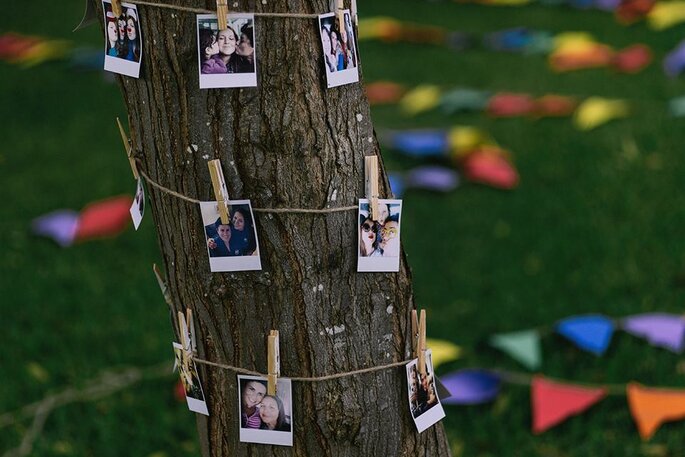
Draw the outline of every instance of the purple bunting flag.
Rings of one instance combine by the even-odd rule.
[[[646,313],[627,317],[622,321],[621,326],[623,330],[635,336],[645,338],[652,346],[662,347],[676,353],[681,353],[683,350],[683,345],[685,334],[685,318],[679,315],[664,313]]]

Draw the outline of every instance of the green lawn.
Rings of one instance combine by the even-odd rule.
[[[606,69],[553,74],[542,57],[474,50],[463,54],[428,45],[360,43],[365,80],[389,79],[411,85],[423,82],[495,90],[623,97],[635,103],[633,116],[582,134],[568,120],[493,120],[480,113],[445,117],[437,111],[406,119],[393,106],[373,109],[375,128],[446,127],[463,123],[483,128],[512,153],[522,179],[518,190],[507,192],[467,184],[448,196],[412,191],[404,197],[403,241],[414,275],[417,303],[428,309],[428,336],[450,340],[469,349],[464,359],[442,367],[440,373],[467,366],[519,368],[515,362],[482,344],[487,335],[550,324],[572,314],[598,312],[618,317],[646,311],[680,312],[685,294],[685,239],[677,229],[685,224],[685,198],[679,190],[685,176],[683,121],[668,116],[667,99],[685,93],[683,80],[667,80],[660,68],[661,57],[679,42],[685,26],[654,33],[643,24],[620,27],[608,13],[552,7],[500,8],[442,2],[395,2],[377,0],[360,3],[362,16],[385,15],[479,33],[520,25],[556,31],[584,30],[616,48],[640,41],[652,46],[657,62],[638,75],[617,75]],[[0,227],[0,300],[7,331],[1,358],[4,389],[0,389],[0,413],[13,410],[69,385],[78,386],[107,368],[153,365],[172,358],[169,315],[150,268],[160,258],[151,217],[147,216],[138,232],[129,230],[116,239],[91,242],[64,249],[28,233],[31,218],[58,208],[78,209],[91,200],[134,191],[135,185],[113,119],[126,114],[117,85],[107,83],[100,73],[78,73],[62,61],[25,69],[0,62],[2,141],[0,148],[0,180],[4,188]],[[587,413],[536,437],[530,433],[529,389],[506,385],[500,398],[491,405],[447,408],[446,424],[455,456],[493,456],[684,455],[685,422],[666,424],[645,447],[640,440],[623,397],[609,397]],[[198,455],[193,415],[173,398],[174,375],[147,381],[98,401],[72,404],[56,410],[48,419],[31,455],[140,456]],[[683,372],[677,370],[680,357],[618,332],[607,354],[600,358],[581,352],[555,335],[543,338],[543,373],[573,381],[624,383],[634,379],[649,385],[684,386]],[[73,34],[69,32],[82,16],[82,0],[24,5],[1,16],[0,30],[70,39],[81,45],[102,46],[98,26]],[[0,428],[0,451],[17,446],[31,422]],[[418,164],[385,151],[384,157],[390,169],[403,169]],[[637,154],[627,144],[635,142]]]

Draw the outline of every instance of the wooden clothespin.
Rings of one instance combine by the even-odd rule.
[[[121,0],[111,0],[112,12],[117,18],[121,16],[122,14],[122,9]]]
[[[414,357],[418,358],[418,365],[419,373],[424,377],[426,373],[426,363],[425,359],[426,343],[426,315],[425,310],[421,310],[417,315],[417,310],[412,310],[412,342],[414,349]]]
[[[279,337],[279,332],[272,329],[268,337],[268,367],[267,390],[268,395],[275,395],[277,388],[277,380],[280,375],[280,360]]]
[[[222,224],[229,224],[230,222],[229,197],[224,177],[219,159],[209,160],[208,165],[215,195]]]
[[[351,0],[351,9],[350,13],[353,19],[355,27],[358,27],[358,20],[357,5],[357,1],[355,0]]]
[[[180,340],[185,352],[192,353],[196,352],[196,340],[194,331],[192,310],[188,307],[185,315],[180,311],[177,312]]]
[[[118,117],[116,119],[120,131],[121,137],[125,147],[126,152],[134,177],[137,181],[139,178],[139,174],[137,168],[137,166],[132,154],[132,147],[131,142],[126,134],[124,129]]]
[[[378,156],[365,156],[365,189],[367,198],[369,201],[369,209],[370,207],[369,215],[373,221],[377,221],[380,214],[380,208],[378,198],[379,190],[379,185],[378,178],[379,174],[378,165]]]
[[[168,287],[168,286],[164,280],[158,267],[156,264],[153,264],[153,271],[156,277],[166,303],[172,308],[172,302]]]
[[[219,30],[224,30],[228,28],[227,18],[228,14],[228,7],[227,0],[216,0],[217,8],[217,14],[218,26]]]
[[[344,18],[344,9],[343,0],[336,0],[336,12],[339,25],[339,29],[341,32],[345,29]]]

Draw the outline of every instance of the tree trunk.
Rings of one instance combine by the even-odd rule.
[[[201,200],[214,200],[206,161],[220,158],[231,198],[249,199],[258,208],[318,208],[354,205],[364,194],[364,155],[380,154],[361,82],[327,90],[317,19],[257,17],[255,27],[258,88],[199,90],[195,14],[139,5],[144,52],[140,79],[123,77],[119,80],[128,110],[134,152],[151,178],[164,186]],[[413,306],[411,277],[403,254],[399,273],[356,273],[358,243],[356,211],[321,214],[255,214],[261,254],[262,272],[210,273],[205,238],[199,207],[147,186],[173,300],[178,311],[190,306],[195,314],[200,357],[263,372],[267,365],[266,336],[271,328],[280,331],[281,376],[319,376],[401,361],[410,355],[410,313]],[[316,383],[293,383],[294,451],[283,447],[240,443],[236,373],[211,367],[199,366],[211,417],[197,416],[200,439],[204,456],[265,455],[326,456],[444,456],[450,454],[441,423],[418,435],[409,412],[405,370],[397,368]],[[228,6],[235,11],[322,13],[330,9],[327,0],[274,0],[268,2],[240,0],[237,8],[232,1]],[[215,1],[161,1],[214,9]],[[383,196],[390,196],[386,177],[381,169]]]

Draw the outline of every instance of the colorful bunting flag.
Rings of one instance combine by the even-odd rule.
[[[658,30],[663,30],[684,22],[685,22],[685,1],[662,1],[656,3],[647,16],[648,25],[653,29]]]
[[[574,124],[581,130],[591,130],[614,119],[625,117],[629,114],[629,107],[628,103],[622,100],[612,100],[599,97],[590,97],[580,104],[574,115]]]
[[[497,117],[510,117],[526,115],[532,112],[535,107],[535,102],[529,95],[525,94],[502,92],[504,93],[498,93],[491,97],[487,106],[487,111],[490,116]]]
[[[429,129],[424,130],[390,131],[381,134],[381,141],[388,146],[401,152],[406,155],[414,157],[445,157],[450,149],[450,145],[446,130]]]
[[[623,330],[635,336],[645,338],[652,345],[665,348],[676,353],[682,353],[685,335],[685,318],[679,315],[663,313],[648,313],[627,317],[622,321],[621,326]]]
[[[581,413],[605,397],[607,393],[605,388],[591,388],[552,381],[541,376],[534,376],[531,385],[531,401],[533,421],[532,427],[533,433],[539,434],[573,416]]]
[[[589,315],[587,316],[569,317],[559,322],[556,326],[556,331],[574,343],[577,347],[595,354],[596,355],[602,355],[608,347],[614,330],[614,323],[612,320],[600,315]]]
[[[377,81],[365,85],[365,90],[370,104],[384,104],[397,103],[406,91],[405,87],[401,84],[389,81]]]
[[[640,435],[643,440],[647,440],[651,438],[663,422],[678,420],[685,418],[685,391],[663,389],[649,388],[633,382],[628,385],[626,392],[631,413],[637,425]]]
[[[71,210],[57,210],[34,219],[31,224],[33,233],[40,236],[45,236],[51,238],[61,246],[65,247],[69,246],[73,243],[78,225],[78,212]]]
[[[451,394],[449,399],[440,398],[443,403],[458,405],[468,405],[485,403],[493,400],[499,393],[501,384],[501,380],[499,376],[493,372],[481,369],[464,369],[455,371],[441,377],[441,381]]]
[[[472,151],[463,159],[462,166],[463,174],[466,179],[470,181],[488,185],[500,189],[513,189],[518,185],[519,177],[516,170],[505,156],[501,153],[499,148],[483,146]]]
[[[440,101],[440,91],[439,87],[432,85],[420,85],[406,93],[401,99],[399,103],[402,110],[405,114],[414,115],[435,108]]]
[[[426,340],[426,346],[431,349],[431,358],[433,365],[433,369],[437,368],[441,364],[456,360],[461,356],[462,349],[458,346],[448,341],[428,338]]]
[[[86,206],[81,212],[79,217],[78,226],[75,237],[75,241],[84,241],[89,239],[115,236],[122,232],[129,224],[130,220],[130,215],[129,210],[133,200],[130,196],[118,196],[92,203]]]
[[[429,165],[414,168],[405,173],[393,172],[389,172],[389,180],[393,194],[398,198],[409,188],[418,189],[422,189],[439,192],[448,192],[457,188],[459,184],[459,176],[456,171],[445,167]]]
[[[523,331],[501,334],[497,334],[490,337],[489,342],[491,346],[504,352],[530,370],[536,370],[540,367],[542,357],[538,332],[534,330]]]

